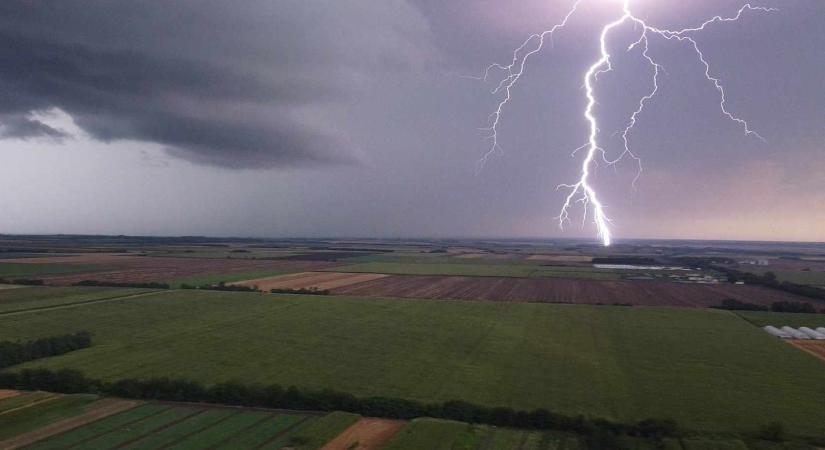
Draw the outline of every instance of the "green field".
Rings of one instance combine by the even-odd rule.
[[[7,439],[20,434],[35,430],[56,421],[83,413],[88,405],[97,400],[98,396],[78,394],[58,397],[17,409],[5,411],[0,417],[0,441]]]
[[[91,376],[111,380],[132,377],[168,376],[185,377],[208,383],[231,380],[289,385],[315,389],[332,388],[361,396],[382,395],[425,401],[461,399],[485,405],[530,409],[541,407],[561,413],[588,415],[626,421],[669,416],[692,428],[723,431],[751,431],[763,423],[781,419],[792,432],[825,436],[825,364],[777,340],[729,311],[689,309],[389,300],[315,296],[287,296],[201,291],[168,291],[133,298],[90,304],[68,310],[45,310],[0,317],[0,340],[33,338],[88,329],[94,335],[93,347],[19,367],[77,368]]]
[[[586,267],[540,266],[529,264],[481,264],[459,263],[427,263],[375,262],[363,263],[331,268],[325,270],[340,272],[373,273],[404,275],[434,275],[457,276],[508,277],[524,278],[529,277],[553,277],[616,280],[620,278],[620,272],[608,269],[598,269]]]
[[[146,289],[91,287],[70,287],[62,288],[40,287],[27,287],[18,289],[0,290],[0,315],[16,312],[47,308],[98,301],[153,291]]]
[[[105,270],[112,270],[111,266],[88,265],[66,264],[57,264],[53,263],[45,264],[19,263],[0,263],[0,278],[27,278],[38,277],[48,275],[58,275],[93,272]]]
[[[771,325],[778,327],[789,326],[796,328],[804,326],[812,328],[825,327],[825,314],[807,314],[785,313],[762,312],[752,311],[737,311],[738,314],[755,325],[761,327]]]
[[[418,450],[422,449],[443,450],[577,450],[583,447],[578,437],[555,432],[548,432],[491,427],[444,420],[424,418],[413,420],[398,433],[383,450]]]

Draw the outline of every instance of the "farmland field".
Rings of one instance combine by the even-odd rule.
[[[6,408],[0,418],[0,442],[17,435],[35,430],[58,420],[70,417],[84,412],[98,397],[93,395],[78,394],[62,396],[53,396],[19,404],[15,402],[16,408]],[[2,401],[1,405],[6,402],[12,402],[25,395]]]
[[[787,341],[792,345],[817,357],[825,361],[825,341],[817,340],[792,340]]]
[[[152,290],[143,289],[84,287],[50,288],[46,287],[27,287],[17,289],[0,291],[0,314],[37,309],[99,301],[149,292]]]
[[[247,280],[234,283],[232,284],[254,287],[266,292],[272,289],[312,289],[325,290],[339,288],[374,280],[386,277],[388,275],[365,273],[323,272],[303,272],[301,273]]]
[[[360,296],[438,299],[477,300],[593,304],[611,304],[615,303],[654,306],[667,306],[707,307],[718,305],[723,299],[732,298],[751,303],[769,305],[773,302],[785,300],[796,301],[806,301],[810,300],[780,291],[755,286],[724,283],[709,285],[683,283],[585,280],[545,278],[412,276],[391,276],[333,289],[333,294]],[[824,306],[825,302],[818,302]]]
[[[105,282],[132,283],[159,282],[170,282],[174,284],[187,283],[199,284],[220,281],[229,281],[234,275],[246,280],[261,275],[270,275],[287,272],[298,272],[331,267],[335,263],[312,261],[294,261],[272,260],[184,258],[127,256],[121,258],[114,269],[95,273],[75,273],[68,275],[51,275],[42,277],[48,285],[64,286],[88,279]],[[47,267],[47,265],[29,265],[35,267]]]
[[[619,273],[612,270],[597,269],[590,267],[543,266],[528,264],[480,264],[458,263],[420,263],[371,262],[337,267],[327,270],[345,272],[359,272],[404,275],[433,275],[456,276],[489,277],[555,277],[612,280],[619,278]]]
[[[780,418],[793,433],[822,434],[825,412],[819,408],[825,399],[825,364],[770,336],[733,313],[714,310],[412,300],[311,296],[285,296],[220,292],[172,291],[79,306],[72,315],[50,309],[0,317],[0,339],[26,339],[86,329],[94,335],[93,347],[19,367],[77,368],[94,377],[112,380],[128,377],[173,376],[210,383],[231,380],[289,385],[313,389],[331,388],[361,396],[382,395],[425,401],[462,399],[485,405],[530,409],[540,407],[565,414],[583,414],[625,421],[671,416],[690,428],[724,431],[753,431],[759,424]]]
[[[19,278],[37,278],[49,275],[58,275],[82,273],[91,273],[106,270],[106,266],[90,265],[54,264],[39,264],[19,263],[5,262],[0,264],[0,278],[14,279]]]

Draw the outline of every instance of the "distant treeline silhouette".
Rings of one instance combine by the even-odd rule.
[[[115,282],[91,280],[84,280],[73,284],[75,286],[86,286],[109,287],[136,288],[161,289],[170,289],[170,285],[166,283],[152,282],[146,282],[142,283],[134,282]]]
[[[814,314],[818,313],[814,306],[806,302],[799,302],[785,301],[773,302],[770,307],[763,305],[739,301],[735,299],[724,299],[718,306],[712,306],[712,308],[728,310],[761,311],[767,311],[789,313],[803,313]]]

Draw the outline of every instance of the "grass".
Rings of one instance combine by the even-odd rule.
[[[483,427],[474,427],[465,423],[425,418],[414,420],[400,431],[396,437],[385,446],[383,450],[419,450],[423,449],[434,450],[473,450],[477,448],[482,436]]]
[[[0,400],[0,415],[8,411],[28,405],[32,403],[51,398],[56,396],[56,394],[41,392],[34,392],[30,393],[26,393]]]
[[[71,287],[61,288],[39,287],[29,287],[17,289],[0,291],[0,315],[13,312],[26,311],[87,302],[114,298],[152,291],[145,289],[90,287]]]
[[[138,450],[148,450],[164,448],[183,439],[189,435],[205,429],[224,419],[236,413],[237,411],[216,409],[214,410],[207,410],[191,416],[187,419],[172,426],[146,436],[128,446],[129,449]]]
[[[152,415],[142,420],[126,426],[115,428],[102,434],[95,438],[85,442],[82,448],[99,449],[109,449],[125,445],[165,426],[169,426],[177,421],[183,420],[198,411],[192,408],[177,407],[162,411],[158,414]]]
[[[540,407],[571,415],[581,414],[623,421],[671,417],[690,428],[713,431],[753,432],[761,424],[780,419],[793,434],[825,435],[825,365],[767,334],[728,311],[689,309],[367,299],[315,296],[283,296],[224,292],[168,291],[140,297],[85,305],[71,315],[57,309],[0,317],[0,340],[33,338],[87,329],[96,337],[93,347],[27,364],[20,367],[75,368],[102,379],[161,376],[184,377],[208,383],[232,380],[316,389],[331,388],[361,396],[383,395],[423,401],[465,400],[485,405],[531,409]]]
[[[83,413],[88,405],[99,398],[93,395],[76,394],[63,396],[59,398],[36,404],[17,410],[4,412],[0,417],[0,441],[25,433],[32,431],[54,422]]]
[[[242,433],[229,439],[221,445],[214,447],[217,450],[226,450],[257,449],[264,445],[273,443],[273,440],[285,440],[286,434],[300,424],[304,424],[314,419],[312,417],[293,415],[279,415],[262,422],[250,429],[246,430]]]
[[[296,450],[316,450],[354,424],[360,419],[360,415],[343,412],[333,412],[302,427],[295,435],[297,439],[301,443],[296,446]],[[270,445],[273,448],[281,448]]]
[[[687,438],[682,440],[682,443],[684,450],[748,450],[748,446],[743,441],[734,439],[729,440],[725,440],[702,438]]]
[[[812,328],[825,327],[825,314],[809,314],[787,313],[759,312],[755,311],[738,311],[737,313],[748,321],[759,327],[770,325],[780,328],[783,326],[790,326],[796,328],[804,326]]]
[[[25,278],[38,277],[48,275],[58,275],[93,272],[112,269],[110,267],[97,265],[58,264],[51,263],[47,264],[21,263],[0,263],[0,278]]]
[[[505,277],[525,278],[530,277],[553,277],[610,280],[616,280],[620,278],[620,272],[609,269],[598,269],[586,267],[540,266],[529,264],[480,264],[458,263],[429,263],[370,262],[326,269],[327,271],[365,273],[375,273],[405,275],[433,275],[456,276]]]
[[[266,271],[259,271],[236,274],[203,275],[191,277],[175,279],[168,282],[172,288],[179,288],[184,284],[195,286],[213,285],[222,282],[230,283],[235,282],[280,275],[286,273],[282,270],[278,271],[272,270]]]
[[[168,447],[168,450],[198,450],[210,447],[228,438],[237,434],[261,421],[263,419],[272,415],[264,412],[241,412],[217,425],[201,431],[178,443]]]

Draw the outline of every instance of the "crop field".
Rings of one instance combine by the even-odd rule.
[[[776,339],[732,313],[716,310],[478,302],[455,302],[315,296],[269,295],[223,292],[170,291],[79,306],[71,316],[55,309],[0,316],[0,340],[28,339],[88,329],[94,336],[93,347],[18,367],[76,368],[93,377],[111,380],[157,376],[183,377],[209,383],[232,380],[316,389],[330,388],[362,396],[382,395],[424,401],[465,400],[484,405],[531,409],[540,407],[566,414],[583,414],[625,421],[668,416],[693,429],[750,432],[760,424],[780,418],[793,433],[822,434],[825,421],[825,364]]]
[[[197,450],[202,448],[249,449],[280,449],[290,447],[296,450],[318,450],[357,422],[361,416],[340,412],[323,415],[287,414],[273,411],[236,408],[155,403],[142,404],[138,402],[112,399],[99,400],[93,395],[49,395],[46,401],[32,401],[0,416],[0,449],[23,447],[29,450],[53,450],[69,448],[91,448],[104,450],[117,448]],[[46,395],[41,393],[24,393],[15,399],[22,399]],[[0,400],[0,406],[14,400]]]
[[[311,289],[326,290],[340,288],[378,279],[389,276],[382,274],[360,273],[328,272],[303,272],[301,273],[284,275],[272,277],[253,279],[232,283],[232,284],[255,287],[266,292],[272,289]]]
[[[825,268],[818,271],[785,270],[776,270],[762,268],[758,269],[748,269],[749,272],[756,273],[761,275],[769,271],[774,273],[779,281],[787,281],[799,284],[819,286],[825,286]]]
[[[61,288],[39,287],[24,287],[13,290],[0,290],[0,314],[71,305],[100,301],[144,293],[153,291],[146,289],[87,287],[69,287]]]
[[[581,450],[585,448],[579,437],[562,433],[522,430],[481,426],[458,422],[425,418],[411,421],[383,450],[418,450],[422,449],[445,450]],[[643,449],[654,447],[637,447]]]
[[[114,270],[91,273],[85,272],[62,275],[51,275],[42,277],[48,285],[64,286],[88,279],[105,282],[131,283],[160,282],[203,284],[220,281],[231,281],[231,277],[240,277],[241,280],[248,279],[261,275],[270,275],[287,272],[297,272],[331,267],[335,264],[327,262],[233,259],[177,258],[128,256],[120,259]],[[41,265],[27,264],[33,267],[47,267],[50,265]]]
[[[80,273],[93,273],[99,271],[106,270],[106,266],[90,265],[54,264],[39,264],[8,262],[0,263],[0,278],[16,279],[17,278],[38,278],[49,275],[62,275]]]
[[[480,264],[458,263],[412,263],[390,262],[371,262],[337,267],[326,270],[345,272],[374,273],[402,275],[430,275],[453,276],[492,277],[514,277],[518,278],[537,277],[551,277],[574,278],[602,280],[615,280],[619,278],[619,272],[612,270],[587,267],[543,266],[531,264]]]
[[[0,406],[4,407],[0,415],[0,443],[21,434],[31,432],[56,421],[84,413],[98,398],[97,396],[81,394],[63,396],[59,395],[44,394],[41,396],[36,393],[34,397],[23,395],[0,401]],[[3,444],[0,448],[6,448]]]
[[[796,301],[810,300],[780,291],[750,285],[714,284],[690,284],[686,283],[584,280],[552,278],[465,277],[449,276],[390,276],[374,280],[333,289],[334,294],[356,296],[499,301],[591,304],[611,304],[615,303],[654,306],[708,307],[718,305],[723,299],[732,298],[745,302],[769,305],[773,302],[785,300]]]
[[[787,341],[792,345],[817,357],[825,361],[825,341],[801,340],[791,340]]]

